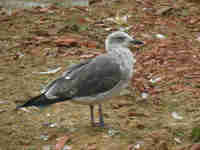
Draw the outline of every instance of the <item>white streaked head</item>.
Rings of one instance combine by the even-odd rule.
[[[106,51],[109,51],[109,49],[119,47],[119,46],[122,47],[126,47],[126,49],[129,45],[129,44],[133,43],[131,44],[140,45],[144,43],[142,42],[137,40],[130,36],[126,33],[121,31],[117,31],[115,32],[114,32],[108,35],[108,37],[106,39],[105,43]]]

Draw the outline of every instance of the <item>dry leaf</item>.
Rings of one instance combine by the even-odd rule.
[[[93,54],[83,54],[85,55],[81,55],[80,58],[86,59],[95,57],[95,55]]]
[[[39,9],[39,12],[48,12],[49,10],[49,8],[45,7],[47,8],[43,8]]]
[[[78,44],[78,39],[76,39],[68,37],[62,37],[60,38],[55,40],[55,42],[57,45],[66,46],[72,46]]]
[[[200,150],[200,143],[195,143],[195,145],[194,143],[190,149],[191,150]]]
[[[97,48],[97,43],[93,41],[84,41],[79,43],[81,44],[79,45],[84,46],[90,48]]]

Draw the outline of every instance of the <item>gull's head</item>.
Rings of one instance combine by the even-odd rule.
[[[120,47],[124,47],[128,48],[130,44],[141,45],[144,43],[140,41],[135,39],[127,34],[127,33],[121,31],[117,31],[115,32],[114,32],[109,35],[108,36],[106,39],[105,45],[106,43],[106,48],[107,52],[110,48],[116,48],[120,46]]]

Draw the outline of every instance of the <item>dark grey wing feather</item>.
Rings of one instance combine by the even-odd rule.
[[[78,97],[91,96],[106,92],[114,87],[119,83],[122,78],[121,77],[122,75],[119,64],[116,63],[116,61],[112,60],[112,58],[105,56],[100,56],[93,62],[92,62],[87,66],[82,69],[79,76],[80,76],[79,80],[77,82],[76,86],[78,87],[78,91],[77,91],[75,96]]]
[[[77,64],[73,64],[68,67],[67,69],[68,70],[64,72],[62,76],[65,77],[69,75],[69,73],[71,77],[73,71],[74,73],[76,69],[77,70],[83,66],[87,64],[92,60],[90,59],[87,60],[81,61],[81,62]],[[60,79],[63,77],[59,78],[49,83],[41,92],[42,93],[44,93],[48,91],[53,85],[58,84],[60,80]],[[64,79],[63,81],[65,81]]]
[[[46,92],[45,95],[48,97],[52,97],[54,96],[64,98],[64,97],[69,98],[91,96],[106,92],[106,91],[110,90],[118,84],[122,78],[122,73],[119,66],[114,59],[104,55],[100,56],[99,56],[85,64],[81,65],[72,70],[64,76],[54,81]],[[70,76],[70,79],[65,77]]]
[[[65,76],[75,70],[87,64],[92,60],[90,59],[86,60],[84,60],[77,64],[73,64],[68,67],[67,69],[68,70],[64,72],[63,75],[64,76]]]

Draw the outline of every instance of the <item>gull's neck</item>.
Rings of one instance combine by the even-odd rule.
[[[134,56],[130,50],[129,48],[125,47],[122,46],[118,44],[119,45],[114,45],[113,47],[113,45],[109,47],[105,50],[109,53],[107,54],[110,54],[115,57],[119,59],[119,61],[123,62],[127,62],[128,64],[132,66],[135,62]]]
[[[112,44],[109,39],[106,39],[105,42],[105,48],[107,52],[112,51],[116,50],[114,49],[122,48],[122,45],[120,44],[114,43],[116,44]]]
[[[121,46],[123,45],[117,44],[113,44],[115,45],[110,44],[110,45],[106,43],[107,44],[106,46],[106,50],[110,56],[115,57],[118,62],[119,63],[121,67],[120,67],[123,71],[124,73],[128,74],[128,78],[130,79],[132,77],[133,73],[133,71],[134,65],[136,61],[132,53],[129,49],[129,48]]]

